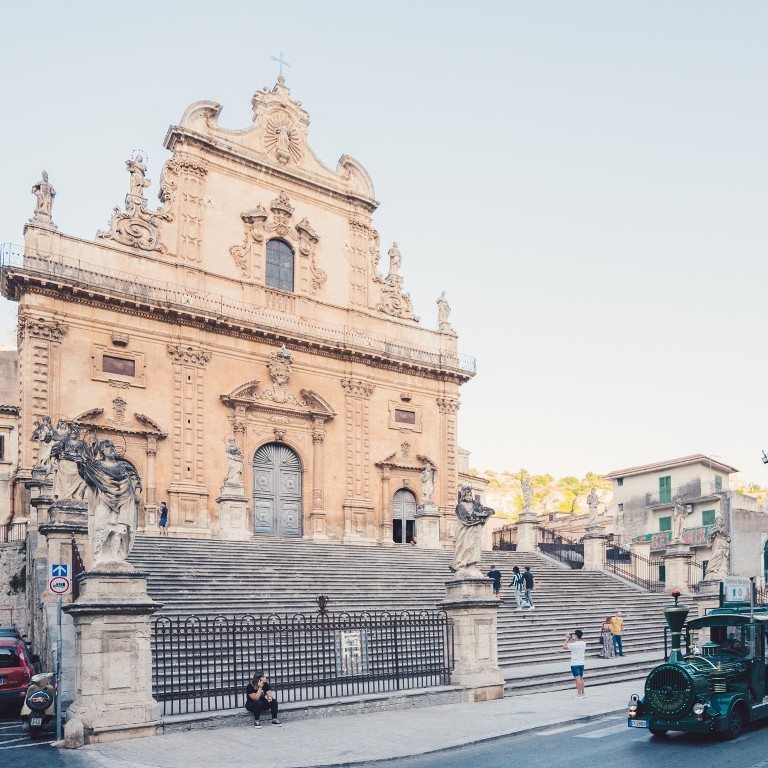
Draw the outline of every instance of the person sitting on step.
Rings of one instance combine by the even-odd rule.
[[[272,722],[273,725],[283,725],[278,718],[278,703],[263,671],[259,669],[254,675],[250,682],[246,687],[246,709],[254,714],[254,725],[257,729],[261,727],[260,718],[263,710],[269,708],[271,712]]]

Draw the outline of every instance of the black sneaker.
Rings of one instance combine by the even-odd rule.
[[[260,720],[255,720],[253,724],[255,728],[261,728],[262,726]]]
[[[272,722],[272,725],[282,726],[282,722],[277,719],[274,719],[270,722]]]

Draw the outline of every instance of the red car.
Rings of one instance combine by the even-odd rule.
[[[0,636],[0,707],[12,709],[16,715],[24,700],[25,694],[32,677],[36,672],[29,657],[23,640],[15,637],[6,637]]]

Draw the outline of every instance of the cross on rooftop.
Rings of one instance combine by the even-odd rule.
[[[278,62],[280,66],[280,70],[279,75],[282,76],[283,72],[283,66],[289,67],[292,65],[283,59],[283,54],[281,50],[278,57],[274,56],[270,57],[275,61]]]

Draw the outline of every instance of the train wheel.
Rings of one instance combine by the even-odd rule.
[[[649,728],[650,732],[652,736],[657,737],[663,737],[667,735],[669,729],[657,728]]]
[[[732,710],[728,717],[727,729],[721,734],[725,740],[732,740],[737,738],[742,733],[745,723],[743,706],[736,705]]]

